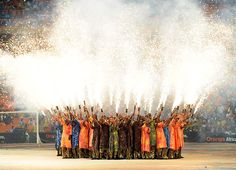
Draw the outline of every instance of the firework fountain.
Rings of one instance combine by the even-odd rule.
[[[13,57],[2,52],[0,60],[1,68],[5,70],[10,77],[9,82],[14,88],[15,95],[20,96],[28,107],[39,109],[58,106],[63,107],[67,105],[77,106],[85,100],[92,106],[98,105],[106,111],[117,112],[131,108],[136,102],[138,106],[144,106],[148,112],[154,112],[169,99],[173,100],[172,109],[181,104],[193,104],[199,107],[206,97],[210,89],[220,84],[223,77],[231,56],[229,49],[233,47],[233,23],[226,23],[213,17],[206,16],[198,4],[187,0],[179,1],[175,0],[167,1],[142,1],[138,2],[130,1],[125,2],[118,0],[113,1],[105,0],[100,1],[90,0],[76,0],[58,5],[58,13],[49,39],[54,50],[37,51]]]

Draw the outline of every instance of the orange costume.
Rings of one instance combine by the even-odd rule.
[[[175,150],[177,150],[183,147],[184,143],[184,137],[183,132],[184,128],[183,127],[184,124],[179,121],[177,123],[176,121],[175,130],[175,136],[176,136],[175,140],[176,144],[175,146]]]
[[[167,148],[166,140],[163,128],[164,128],[164,124],[163,122],[159,122],[156,127],[156,148],[158,149],[163,148]]]
[[[90,127],[89,130],[89,149],[93,149],[93,133],[94,129]]]
[[[141,129],[141,151],[144,152],[150,152],[150,128],[145,125],[147,124],[144,124]]]
[[[61,118],[60,120],[59,118],[61,125],[62,123],[63,129],[61,140],[61,147],[71,148],[72,147],[71,145],[71,141],[70,137],[72,134],[72,128],[71,124],[66,124],[64,119]]]
[[[176,149],[176,145],[175,140],[176,142],[175,137],[176,139],[175,126],[175,121],[176,120],[172,119],[169,124],[169,128],[168,126],[169,130],[170,140],[170,149],[175,150]]]
[[[90,127],[88,122],[83,120],[79,120],[79,121],[81,128],[79,138],[79,148],[82,149],[89,149],[89,129]]]

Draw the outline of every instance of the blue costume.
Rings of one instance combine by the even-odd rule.
[[[62,127],[59,122],[56,122],[56,141],[55,146],[56,150],[59,150],[61,146],[61,142],[62,132]]]
[[[72,123],[72,149],[74,149],[78,147],[79,143],[79,138],[80,128],[80,124],[77,120],[73,120]]]
[[[163,128],[166,140],[167,148],[171,147],[170,146],[170,142],[169,131],[168,127],[165,127]]]

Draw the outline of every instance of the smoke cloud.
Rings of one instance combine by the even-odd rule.
[[[2,54],[0,65],[9,76],[9,82],[14,88],[15,94],[21,97],[26,105],[35,108],[70,105],[76,106],[85,100],[91,105],[99,105],[109,111],[117,112],[125,108],[132,108],[135,103],[142,106],[149,112],[153,112],[162,104],[168,105],[172,108],[181,104],[195,104],[200,107],[203,100],[213,89],[222,85],[227,77],[232,77],[231,65],[235,60],[235,7],[229,10],[225,9],[218,14],[210,15],[205,12],[202,4],[187,0],[130,1],[118,0],[74,0],[58,4],[57,15],[54,20],[54,25],[48,40],[53,48],[33,52],[26,54],[19,55],[14,58],[10,55]]]

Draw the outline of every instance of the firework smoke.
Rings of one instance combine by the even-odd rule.
[[[92,107],[98,104],[102,107],[113,106],[117,113],[119,109],[132,108],[134,104],[147,106],[147,111],[152,112],[159,108],[161,104],[165,105],[168,96],[173,98],[172,107],[182,104],[194,104],[206,94],[205,88],[212,84],[220,84],[228,69],[228,65],[231,60],[233,45],[235,40],[233,20],[225,22],[221,19],[207,16],[199,5],[195,2],[186,0],[152,1],[139,1],[103,0],[99,1],[93,0],[74,0],[63,4],[58,4],[59,15],[56,19],[49,39],[54,50],[42,52],[34,52],[14,57],[2,53],[1,62],[1,68],[5,70],[10,77],[9,82],[14,88],[15,94],[22,97],[27,105],[35,108],[70,105],[76,106],[86,99]]]

